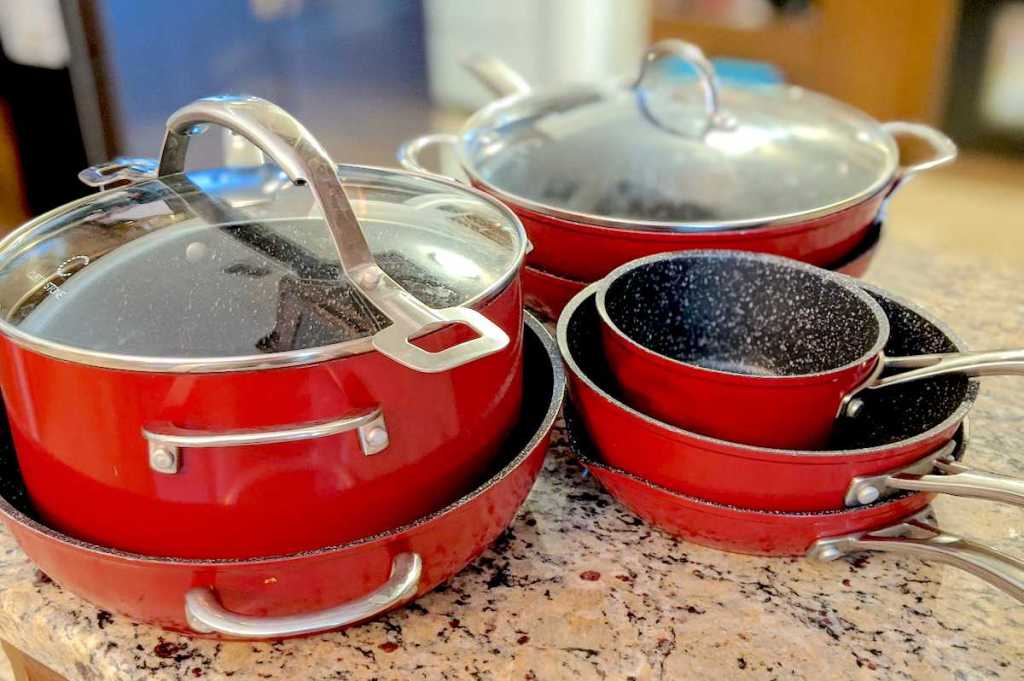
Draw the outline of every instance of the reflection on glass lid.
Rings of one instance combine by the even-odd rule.
[[[655,85],[589,87],[498,102],[473,116],[463,138],[463,161],[475,178],[513,201],[532,207],[664,228],[683,227],[750,226],[787,220],[864,199],[885,186],[895,171],[897,154],[894,142],[876,122],[860,112],[825,97],[793,87],[717,88],[719,118],[709,119],[705,100],[695,78],[666,76]]]
[[[372,335],[389,321],[340,275],[335,245],[308,188],[294,186],[274,165],[261,168],[217,170],[171,176],[111,190],[51,213],[8,239],[0,256],[0,312],[7,323],[36,338],[102,353],[159,358],[208,358],[247,356],[313,348]],[[506,212],[480,196],[437,181],[386,170],[343,166],[338,173],[378,265],[428,307],[439,308],[477,303],[504,287],[518,266],[525,242],[519,226]]]

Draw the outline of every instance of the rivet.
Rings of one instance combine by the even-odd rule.
[[[820,549],[817,553],[817,558],[822,561],[830,561],[838,558],[843,554],[840,550],[834,546],[827,546]]]
[[[856,496],[859,503],[864,504],[868,504],[872,503],[878,499],[880,495],[880,492],[878,488],[872,485],[867,485],[858,490]]]
[[[365,271],[361,276],[361,284],[368,289],[375,289],[380,284],[382,273],[378,268],[373,268]]]
[[[368,430],[365,436],[365,440],[368,445],[373,448],[378,448],[386,446],[388,444],[389,438],[387,431],[381,426],[375,426]]]
[[[862,413],[864,406],[863,400],[856,398],[850,400],[846,407],[845,412],[848,417],[853,418],[857,418]]]
[[[162,471],[172,470],[175,465],[175,456],[169,451],[162,448],[154,450],[151,454],[151,462],[153,467]]]

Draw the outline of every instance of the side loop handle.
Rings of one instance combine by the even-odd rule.
[[[462,59],[462,64],[476,79],[496,96],[501,98],[528,94],[532,89],[528,82],[523,76],[502,60],[492,55],[472,54]]]
[[[353,209],[338,179],[335,165],[318,141],[293,117],[280,107],[257,97],[220,96],[198,100],[178,110],[169,118],[158,170],[159,177],[183,172],[190,136],[203,132],[208,124],[219,125],[242,136],[270,157],[296,185],[309,185],[330,231],[343,273],[375,307],[393,323],[376,335],[374,345],[378,350],[411,369],[427,373],[444,371],[500,351],[509,345],[509,337],[490,320],[474,310],[433,310],[403,288],[377,264],[363,234]],[[465,324],[475,332],[474,339],[435,353],[423,351],[410,354],[405,347],[407,341],[453,323]]]
[[[212,589],[204,587],[191,588],[185,595],[185,609],[187,622],[194,631],[201,633],[213,633],[236,639],[273,639],[325,631],[353,624],[385,612],[413,598],[417,592],[422,572],[422,559],[416,553],[402,553],[393,558],[389,580],[378,589],[354,601],[312,613],[272,617],[251,616],[234,613],[223,607]]]
[[[1019,602],[1024,602],[1024,562],[987,546],[944,531],[926,520],[928,509],[896,525],[873,531],[819,540],[812,545],[808,553],[809,558],[821,561],[831,561],[848,554],[866,551],[880,551],[912,555],[922,559],[950,565],[971,573],[1006,593]]]
[[[933,151],[933,155],[929,158],[913,163],[899,166],[894,179],[896,183],[900,183],[920,172],[932,169],[952,162],[957,157],[958,151],[956,144],[947,136],[935,128],[923,124],[903,121],[890,121],[882,124],[882,128],[893,138],[904,137],[911,137],[922,141],[929,145]]]
[[[706,119],[706,129],[731,127],[735,122],[720,107],[719,87],[713,65],[705,56],[701,49],[695,45],[678,39],[668,39],[657,42],[648,49],[643,58],[638,76],[633,87],[637,91],[641,111],[653,124],[673,132],[677,132],[674,126],[666,125],[654,115],[650,108],[645,82],[651,78],[652,67],[661,64],[670,59],[680,59],[692,66],[696,71],[699,84],[702,90]]]
[[[458,144],[458,136],[448,133],[434,133],[420,136],[402,144],[397,151],[397,159],[402,168],[414,172],[443,177],[448,177],[441,173],[429,170],[422,163],[420,158],[423,151],[432,146],[444,146],[455,148]]]

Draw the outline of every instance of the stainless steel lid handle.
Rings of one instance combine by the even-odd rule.
[[[316,612],[285,616],[263,617],[238,614],[225,609],[212,589],[204,587],[191,588],[185,595],[185,611],[188,624],[195,632],[216,634],[237,639],[272,639],[326,631],[363,621],[398,606],[414,597],[418,589],[422,571],[422,559],[416,553],[401,553],[393,559],[389,579],[376,590],[356,600]]]
[[[969,572],[1008,594],[1019,602],[1024,602],[1024,562],[985,545],[965,539],[944,531],[925,520],[926,511],[901,523],[875,531],[819,540],[813,544],[808,552],[809,558],[821,561],[831,561],[845,555],[865,551],[883,551],[916,556],[921,559],[947,564]]]
[[[421,161],[420,157],[423,151],[433,146],[456,148],[458,144],[458,138],[455,134],[443,133],[435,133],[421,136],[406,142],[399,147],[397,154],[397,159],[403,168],[410,171],[431,175],[447,177],[440,173],[432,171],[425,167]]]
[[[503,350],[509,343],[507,335],[483,315],[431,309],[407,291],[378,266],[365,239],[353,209],[337,177],[335,165],[321,145],[295,118],[276,105],[257,97],[218,96],[199,100],[180,109],[169,118],[158,170],[160,176],[181,173],[184,167],[190,136],[204,131],[207,124],[220,125],[242,136],[269,156],[295,184],[309,186],[331,233],[343,273],[398,329],[384,329],[385,339],[375,345],[382,352],[412,369],[423,372],[439,372]],[[394,337],[413,338],[452,323],[462,323],[472,327],[480,342],[470,341],[460,352],[418,353],[399,352],[397,356],[389,353],[395,344],[387,340]]]
[[[672,132],[676,132],[673,126],[667,125],[653,114],[650,108],[646,92],[645,82],[652,77],[652,68],[670,59],[680,59],[694,67],[702,91],[708,129],[731,127],[736,122],[728,114],[721,110],[717,79],[713,66],[698,46],[676,39],[668,39],[657,42],[648,49],[643,58],[640,71],[634,85],[642,113],[656,125]]]
[[[382,412],[379,407],[354,415],[336,419],[298,425],[232,430],[209,431],[183,428],[168,424],[152,424],[142,429],[142,435],[148,444],[149,465],[154,471],[165,474],[176,474],[181,468],[181,448],[193,449],[250,446],[316,439],[356,431],[363,454],[369,457],[382,451],[389,445],[389,435]]]
[[[899,166],[895,178],[897,184],[920,172],[932,169],[952,162],[957,157],[958,151],[955,143],[947,136],[938,130],[924,124],[900,121],[890,121],[882,124],[882,128],[893,138],[904,137],[911,137],[922,141],[929,145],[933,151],[933,155],[929,158],[913,163]]]
[[[505,97],[517,95],[525,95],[531,91],[531,87],[526,79],[505,62],[494,56],[482,54],[473,54],[464,58],[461,62],[464,68],[497,97]]]

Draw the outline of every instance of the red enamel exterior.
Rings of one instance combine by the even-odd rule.
[[[747,510],[719,505],[673,492],[621,471],[583,459],[584,465],[613,497],[633,513],[648,523],[685,540],[724,551],[757,555],[779,556],[804,555],[816,540],[877,529],[897,523],[927,507],[934,495],[918,493],[862,508],[837,512],[795,514]]]
[[[532,487],[543,463],[565,387],[553,342],[538,325],[528,331],[527,343],[533,344],[526,370],[532,372],[531,421],[522,420],[521,426],[531,429],[526,446],[507,455],[512,459],[488,481],[446,508],[406,526],[363,540],[296,555],[238,561],[189,561],[128,554],[74,540],[32,520],[0,498],[0,517],[29,557],[49,576],[67,589],[99,607],[140,621],[190,633],[185,619],[184,596],[192,586],[212,587],[225,609],[242,614],[268,616],[306,613],[338,605],[372,592],[388,579],[392,558],[402,552],[419,553],[424,568],[416,597],[423,595],[456,574],[486,549],[510,524]]]
[[[113,370],[58,360],[0,339],[0,378],[19,461],[32,501],[48,524],[78,539],[143,554],[203,558],[235,558],[288,553],[342,543],[393,528],[447,504],[478,484],[496,449],[517,418],[522,397],[522,305],[520,283],[516,280],[479,310],[507,333],[512,341],[503,351],[444,373],[428,374],[407,369],[376,351],[299,367],[202,374]],[[351,415],[380,406],[390,435],[390,446],[374,456],[363,455],[355,431],[304,442],[182,451],[182,470],[170,476],[149,468],[147,442],[140,432],[146,424],[161,423],[208,431],[298,425]],[[433,333],[423,345],[443,344],[454,328]]]
[[[929,432],[885,446],[850,451],[806,451],[773,449],[733,443],[674,427],[649,417],[609,395],[584,373],[569,351],[566,336],[570,320],[586,304],[594,318],[587,326],[588,343],[600,343],[593,288],[569,302],[559,323],[559,344],[565,364],[573,403],[603,462],[678,492],[717,503],[751,509],[768,509],[792,512],[814,512],[845,507],[845,494],[853,477],[879,474],[914,463],[950,441],[973,402],[977,389],[969,390],[959,409]]]
[[[522,281],[525,305],[543,318],[550,320],[556,320],[568,302],[591,282],[585,282],[566,277],[527,265],[522,269]],[[829,267],[834,271],[854,277],[862,277],[867,271],[876,253],[881,237],[881,227],[875,226],[876,233],[867,236],[867,243],[863,243],[854,249],[854,253],[845,255],[842,260]]]
[[[844,369],[801,377],[769,377],[729,374],[679,362],[649,350],[605,324],[601,324],[601,337],[606,358],[628,403],[636,410],[667,423],[715,438],[770,448],[817,449],[829,440],[842,399],[870,375],[878,360],[877,354]]]
[[[894,186],[891,184],[862,202],[842,210],[804,222],[774,227],[769,226],[744,230],[695,233],[632,230],[568,221],[532,211],[512,203],[508,204],[521,220],[534,247],[527,257],[527,265],[579,281],[596,281],[617,267],[635,259],[662,252],[699,249],[720,249],[762,252],[789,257],[823,267],[841,260],[864,240]],[[476,183],[477,188],[488,191],[484,185]]]

